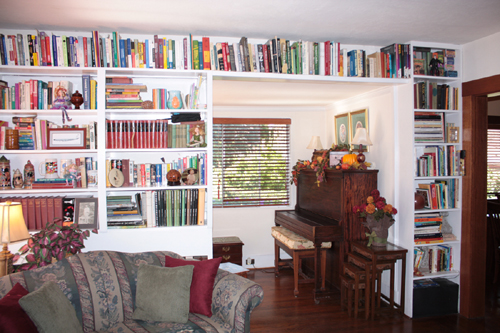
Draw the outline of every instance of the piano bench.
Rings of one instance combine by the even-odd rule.
[[[313,242],[283,227],[272,227],[272,235],[275,239],[275,274],[277,278],[279,275],[279,268],[283,266],[291,266],[294,271],[294,294],[296,298],[299,294],[298,285],[300,283],[314,283],[316,279],[306,277],[302,270],[301,270],[303,258],[315,258],[315,250]],[[326,250],[332,246],[331,242],[325,242],[322,244],[321,257],[321,290],[325,290],[326,256]],[[293,258],[292,259],[284,260],[280,258],[280,249],[282,249]],[[299,272],[303,279],[299,281]]]

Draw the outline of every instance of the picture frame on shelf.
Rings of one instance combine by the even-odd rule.
[[[47,149],[86,149],[86,128],[47,128]]]
[[[77,224],[80,228],[85,229],[97,229],[98,209],[98,198],[75,198],[75,212],[73,222]]]
[[[368,135],[369,134],[368,117],[368,108],[356,111],[354,111],[349,113],[349,121],[350,131],[349,129],[350,137],[350,141],[351,143],[356,132],[357,128],[365,128]],[[352,145],[352,152],[359,152],[359,145]],[[369,152],[369,146],[363,145],[364,151]]]
[[[431,209],[430,200],[430,194],[428,189],[423,189],[420,188],[416,189],[416,191],[417,193],[422,195],[424,199],[424,209]]]
[[[336,145],[340,145],[349,144],[351,139],[350,134],[349,119],[349,115],[350,114],[347,113],[343,114],[335,115],[335,143]]]
[[[194,185],[198,185],[199,178],[198,174],[198,170],[195,168],[188,168],[184,170],[181,177],[183,185],[187,185],[189,186]]]
[[[332,167],[336,166],[341,164],[342,158],[342,157],[350,152],[346,151],[330,151],[329,160],[329,166]]]

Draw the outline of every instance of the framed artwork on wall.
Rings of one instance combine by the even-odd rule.
[[[337,145],[348,144],[350,143],[351,137],[349,131],[349,114],[347,113],[345,114],[335,115],[335,144]]]
[[[97,229],[98,205],[98,198],[75,198],[75,206],[74,223],[77,223],[81,229]]]
[[[363,110],[354,111],[349,113],[350,138],[351,143],[356,133],[356,128],[365,128],[369,135],[368,118],[368,109],[361,109]],[[359,151],[359,145],[353,145],[352,151]],[[369,151],[369,146],[363,145],[363,151]]]

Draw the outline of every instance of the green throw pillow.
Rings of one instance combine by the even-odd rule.
[[[82,325],[78,319],[74,308],[66,296],[55,282],[49,281],[43,284],[39,289],[28,294],[20,299],[18,302],[34,323],[40,333],[54,333],[79,332],[83,333]]]
[[[188,320],[190,300],[190,290],[194,267],[193,265],[170,268],[140,264],[137,275],[137,284],[135,305],[135,309],[132,319],[155,321],[186,323]]]

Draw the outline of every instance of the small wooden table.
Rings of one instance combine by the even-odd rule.
[[[353,241],[351,245],[353,252],[357,252],[361,254],[372,261],[372,271],[370,285],[371,309],[371,318],[374,319],[375,309],[375,278],[377,271],[377,261],[393,262],[395,264],[397,260],[402,260],[401,283],[401,292],[400,303],[396,304],[394,301],[394,269],[390,269],[390,295],[389,300],[391,309],[395,308],[404,315],[405,295],[406,261],[406,257],[408,250],[388,242],[385,246],[367,247],[367,241]]]
[[[228,237],[213,237],[213,258],[222,257],[222,263],[229,262],[242,266],[242,248],[244,244],[238,237],[234,236]]]

